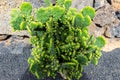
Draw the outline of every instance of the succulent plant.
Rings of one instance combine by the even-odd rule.
[[[30,70],[38,79],[42,79],[48,76],[52,76],[54,79],[56,75],[58,73],[60,73],[63,78],[66,79],[70,80],[73,78],[79,79],[82,75],[83,67],[83,65],[87,65],[91,62],[96,65],[98,64],[98,61],[101,55],[101,50],[104,45],[105,45],[105,41],[103,37],[99,37],[95,38],[93,35],[89,35],[88,32],[88,26],[91,24],[92,20],[91,20],[95,15],[95,11],[92,7],[88,6],[84,8],[79,12],[74,8],[70,8],[72,1],[73,0],[58,0],[56,1],[56,5],[52,6],[50,0],[44,0],[46,4],[46,7],[41,7],[35,11],[32,11],[32,6],[29,2],[25,2],[21,4],[20,9],[13,9],[11,13],[11,25],[14,30],[28,30],[31,36],[30,37],[30,41],[33,46],[31,55],[28,60],[28,62],[30,66]]]

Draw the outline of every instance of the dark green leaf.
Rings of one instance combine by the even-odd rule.
[[[81,54],[77,56],[77,59],[79,63],[83,65],[87,65],[88,64],[88,60],[87,57],[82,54]]]
[[[17,18],[12,19],[11,22],[10,22],[13,29],[14,30],[20,30],[20,24],[22,23],[23,19],[23,17],[19,15],[17,16],[15,17]]]
[[[97,37],[95,43],[96,46],[100,48],[104,47],[106,43],[104,38],[102,37]]]
[[[92,58],[92,53],[87,53],[86,56],[88,59],[89,60],[93,59]]]
[[[76,14],[76,15],[73,20],[73,25],[77,27],[84,27],[83,22],[84,24],[84,18],[82,14]]]

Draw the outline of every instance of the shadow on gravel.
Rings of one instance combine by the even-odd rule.
[[[118,48],[112,51],[108,52],[106,52],[102,51],[103,54],[100,60],[98,65],[96,66],[95,66],[92,64],[88,65],[90,66],[85,66],[84,68],[83,75],[80,80],[120,80],[120,48]],[[20,80],[27,80],[25,79],[30,80],[37,80],[28,70],[28,68],[26,71],[22,76]],[[55,80],[63,80],[60,75],[57,75],[56,79]],[[46,80],[53,80],[52,78],[45,78],[47,79],[43,79]]]

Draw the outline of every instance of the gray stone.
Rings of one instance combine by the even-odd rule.
[[[85,7],[85,6],[89,6],[93,7],[93,0],[88,0],[90,1],[86,0],[73,0],[71,8],[72,7],[79,9],[78,10],[78,11]]]
[[[109,24],[104,26],[105,30],[104,34],[107,38],[111,38],[118,37],[116,38],[120,37],[120,22],[117,18],[112,24]]]
[[[20,40],[14,37],[11,37],[11,38],[5,41],[1,41],[0,44],[0,80],[20,80],[21,76],[25,73],[26,69],[29,67],[27,61],[28,57],[30,56],[31,50],[31,45],[27,42],[30,42],[26,39],[22,39]]]
[[[106,1],[107,0],[95,0],[93,6],[94,4],[94,8],[97,9],[105,5]]]
[[[98,65],[96,66],[95,66],[91,64],[87,67],[84,67],[84,71],[83,76],[81,80],[120,80],[120,56],[119,51],[120,53],[120,48],[118,48],[110,52],[103,52],[103,53],[102,57],[101,57]]]
[[[116,20],[114,10],[112,8],[109,4],[106,4],[106,5],[97,10],[96,14],[93,20],[95,23],[96,24],[98,24],[103,27],[104,26],[107,24],[111,24],[112,23]]]
[[[120,23],[119,26],[115,28],[114,33],[114,37],[119,38],[120,38]]]
[[[110,6],[112,5],[107,4],[105,5],[99,9],[98,9],[94,18],[93,21],[96,25],[100,27],[104,27],[105,31],[104,29],[105,33],[104,31],[105,34],[104,35],[109,38],[111,38],[115,36],[114,33],[115,35],[115,29],[120,23],[120,21],[116,15],[115,10]]]

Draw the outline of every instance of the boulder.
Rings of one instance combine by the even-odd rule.
[[[96,14],[93,20],[93,21],[97,26],[102,28],[103,26],[105,30],[106,29],[104,33],[105,33],[105,36],[110,38],[116,36],[113,34],[115,34],[114,30],[115,32],[115,27],[117,27],[119,25],[120,21],[117,17],[115,13],[115,10],[110,6],[112,5],[107,4],[105,5],[96,11]]]
[[[105,0],[95,0],[93,5],[95,9],[98,9],[106,4],[108,2]]]
[[[116,20],[114,11],[112,7],[108,4],[105,5],[96,11],[96,14],[93,20],[95,23],[95,24],[99,24],[101,26],[105,26],[106,24],[110,24],[114,22]]]
[[[26,70],[29,66],[27,62],[27,60],[31,53],[31,45],[27,42],[29,42],[27,38],[24,39],[20,37],[14,36],[13,36],[8,39],[4,41],[0,41],[0,80],[20,80],[20,79],[22,75],[23,74],[24,74]]]

